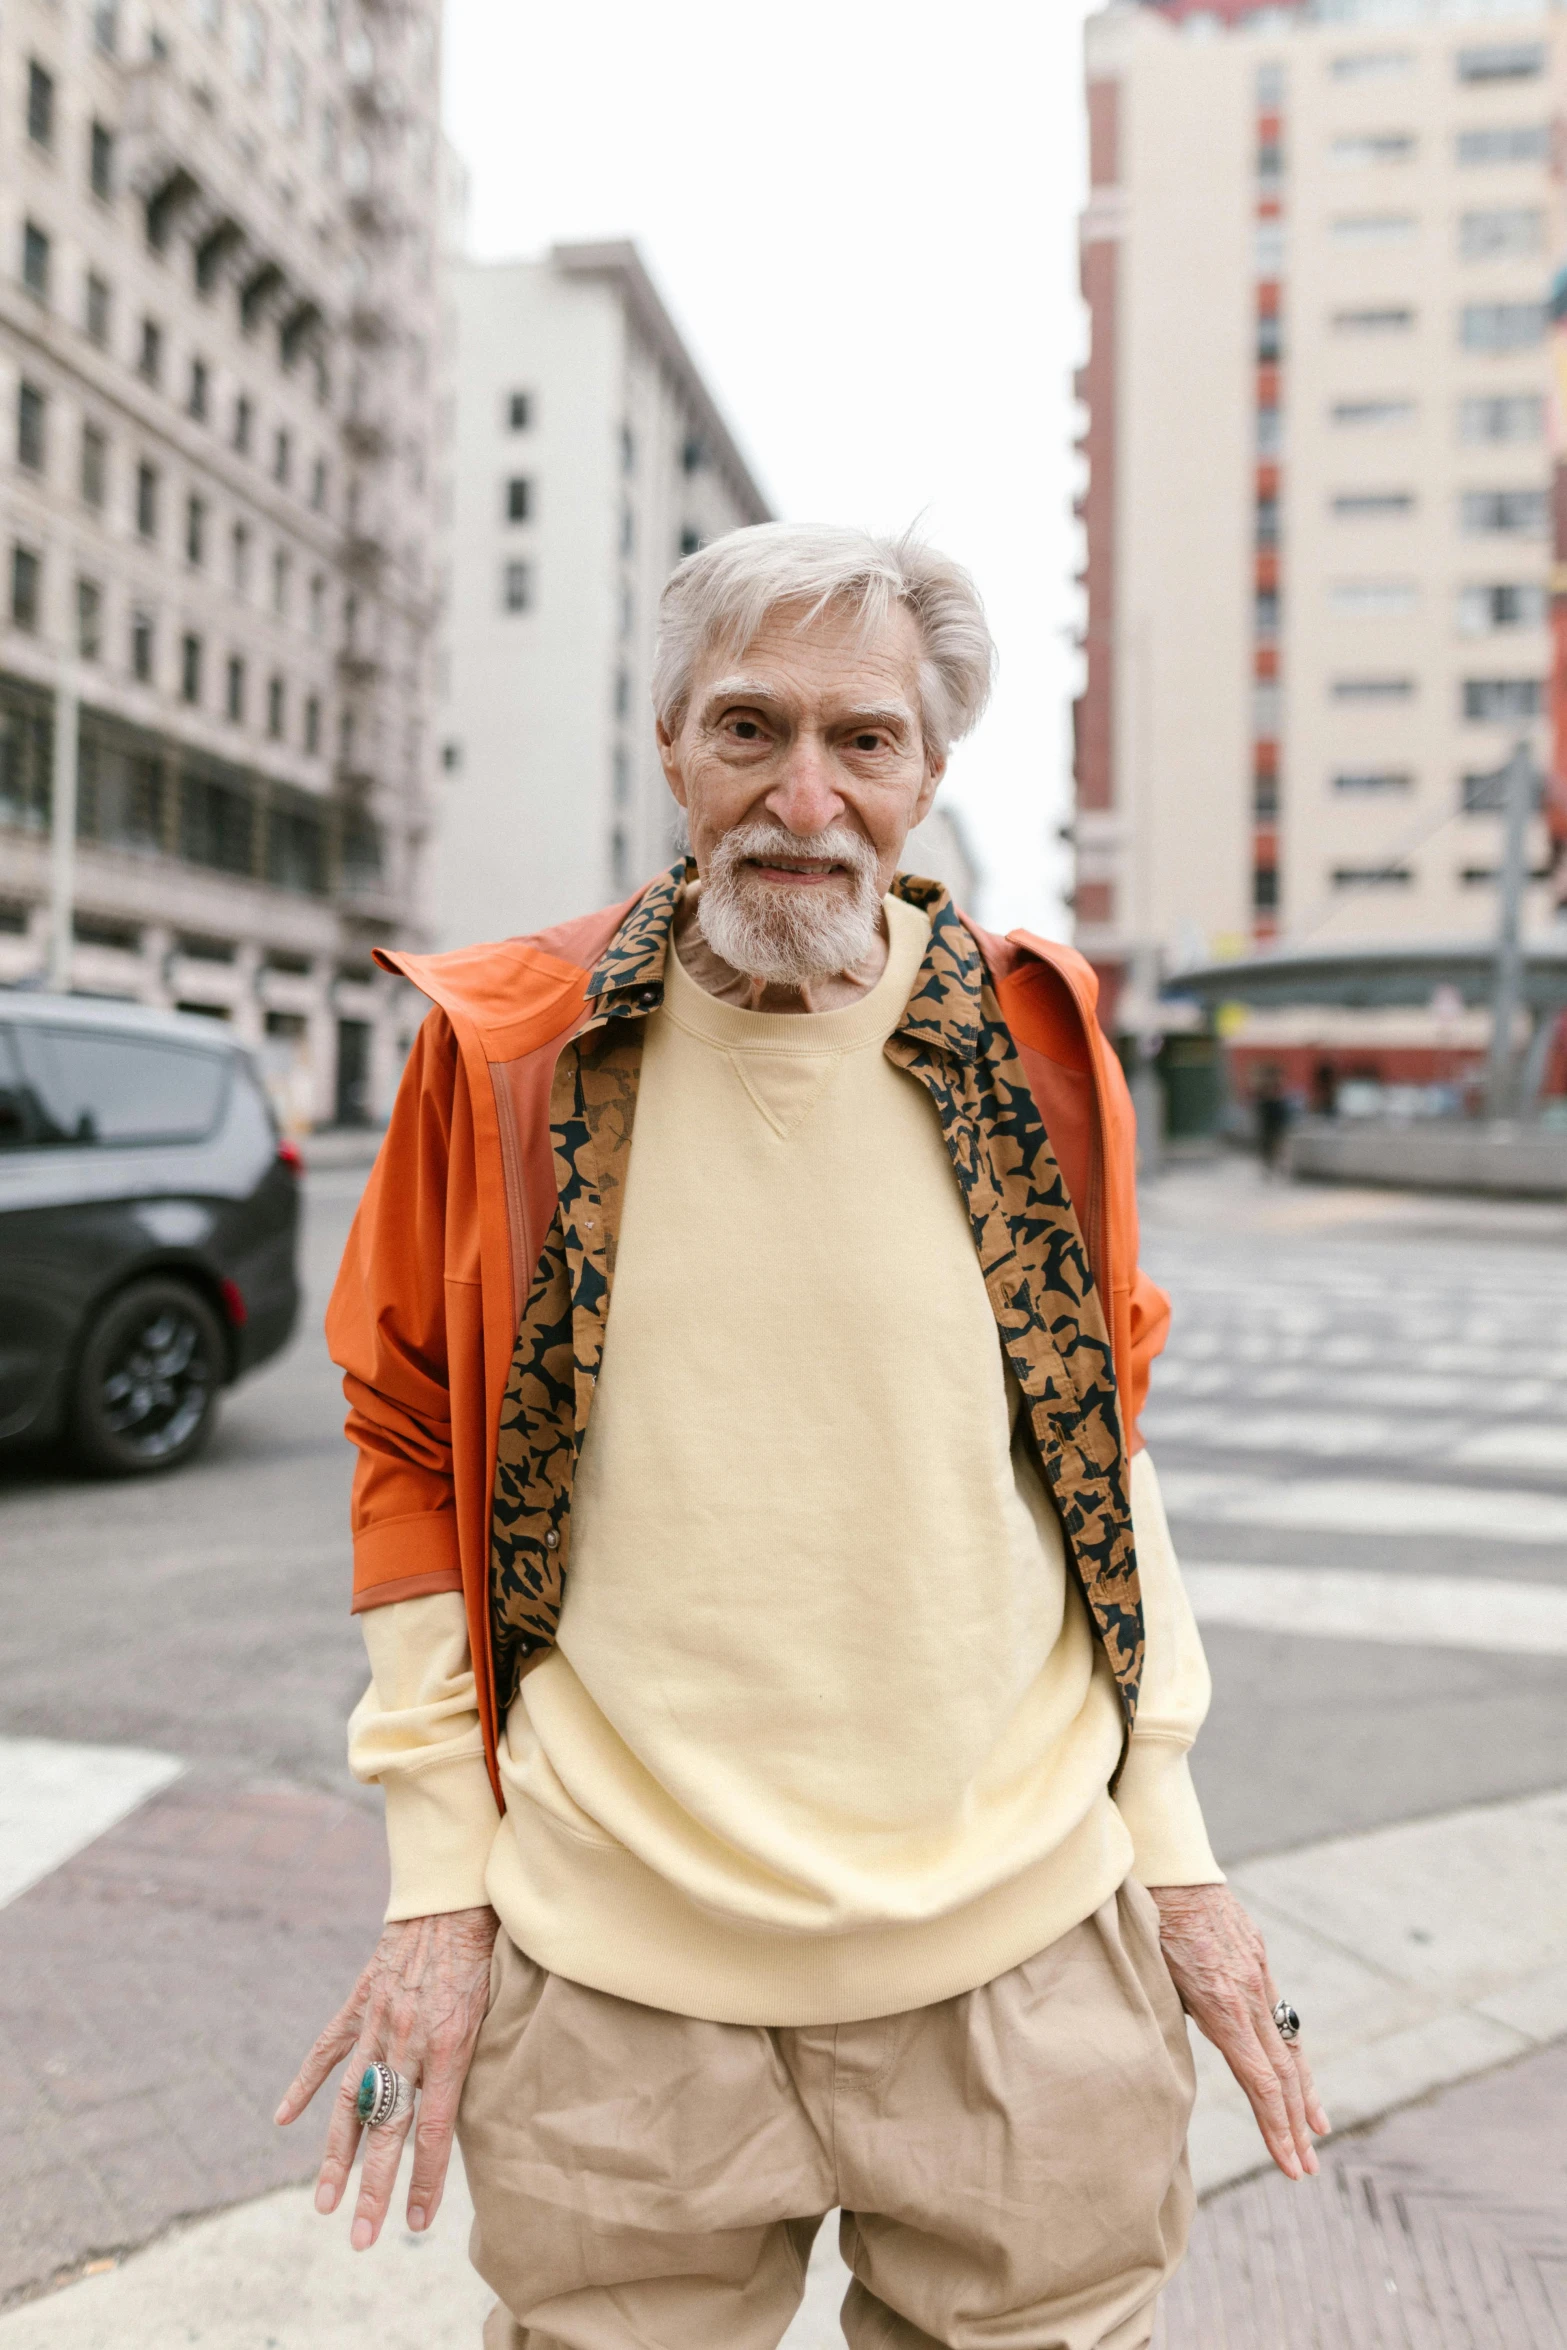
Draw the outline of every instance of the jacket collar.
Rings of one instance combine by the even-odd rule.
[[[896,1033],[922,1045],[933,1045],[963,1062],[977,1058],[982,1024],[983,963],[978,947],[943,885],[902,871],[893,879],[892,894],[924,912],[932,925],[930,940]],[[644,1016],[662,1004],[665,966],[675,916],[695,867],[685,859],[652,881],[625,917],[589,975],[585,991],[590,1021]]]

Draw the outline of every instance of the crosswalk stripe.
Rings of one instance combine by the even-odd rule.
[[[185,1765],[176,1757],[127,1747],[81,1744],[38,1738],[0,1738],[0,1907],[17,1898],[179,1776]]]
[[[1508,1653],[1567,1656],[1567,1589],[1538,1583],[1324,1568],[1197,1563],[1184,1565],[1183,1578],[1199,1623],[1301,1636]]]
[[[1169,1514],[1202,1522],[1397,1536],[1431,1536],[1559,1545],[1567,1544],[1567,1496],[1514,1490],[1366,1478],[1321,1478],[1271,1479],[1161,1465],[1160,1482]]]

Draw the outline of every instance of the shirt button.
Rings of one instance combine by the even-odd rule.
[[[640,992],[637,1000],[640,1007],[644,1009],[651,1009],[658,1003],[658,990],[651,988],[647,988]]]
[[[558,1531],[551,1527],[546,1533],[544,1539],[546,1549],[553,1550],[558,1549],[560,1539]]]

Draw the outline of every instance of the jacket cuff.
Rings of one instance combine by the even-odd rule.
[[[359,1526],[353,1537],[353,1612],[442,1589],[462,1589],[462,1579],[455,1513],[449,1509],[408,1514]],[[393,1589],[400,1584],[417,1588]]]
[[[390,1771],[383,1778],[392,1893],[385,1914],[387,1922],[485,1905],[485,1870],[500,1818],[483,1756],[466,1756],[419,1769]]]
[[[1214,1857],[1190,1771],[1186,1747],[1175,1740],[1153,1736],[1141,1740],[1135,1734],[1113,1799],[1134,1842],[1133,1876],[1146,1887],[1220,1883],[1225,1878]]]

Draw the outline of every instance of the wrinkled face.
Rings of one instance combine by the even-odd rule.
[[[788,607],[774,613],[742,654],[716,647],[698,665],[683,723],[673,738],[660,726],[660,749],[671,790],[687,814],[692,848],[703,885],[698,918],[710,945],[736,968],[787,986],[852,968],[869,951],[908,830],[928,811],[945,763],[927,754],[918,711],[919,631],[911,615],[897,608],[879,630],[867,633],[851,612],[831,606],[804,625]]]

